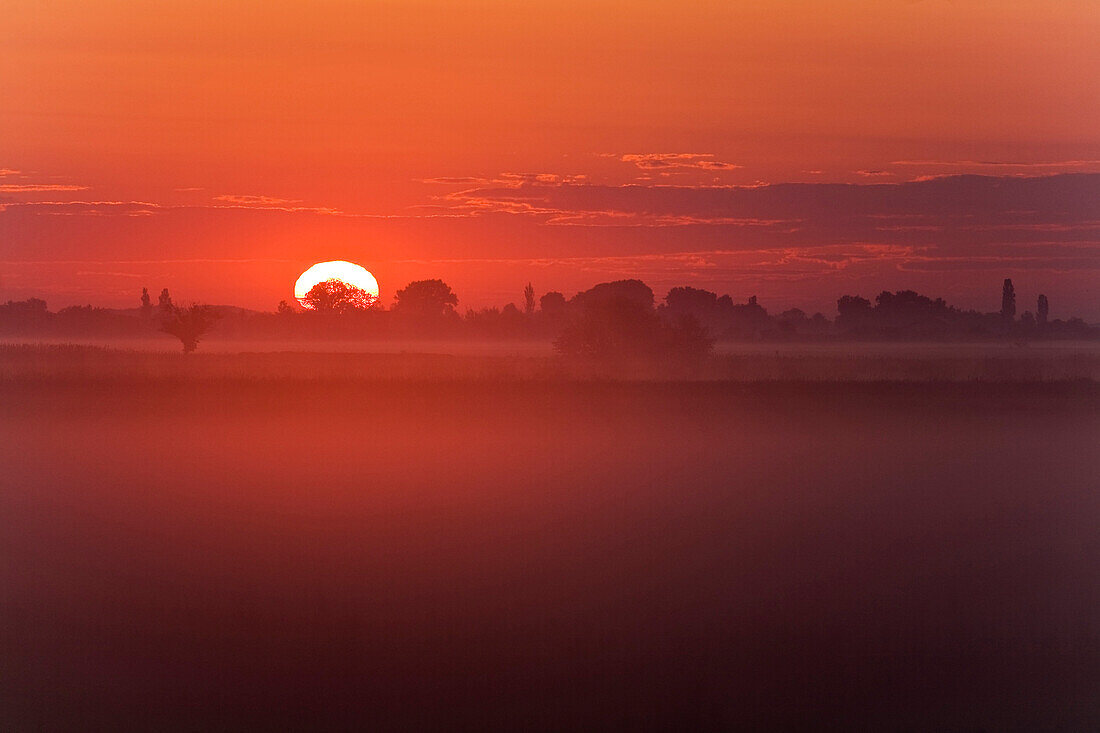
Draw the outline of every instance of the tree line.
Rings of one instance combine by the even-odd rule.
[[[1035,307],[1016,318],[1016,294],[1010,278],[1002,284],[1001,311],[988,313],[961,309],[910,290],[880,292],[873,301],[855,294],[838,298],[835,319],[794,309],[771,314],[754,296],[737,303],[730,296],[688,286],[672,287],[659,304],[650,286],[637,279],[600,283],[569,298],[556,290],[538,295],[530,282],[523,290],[521,304],[458,311],[459,299],[449,285],[438,278],[412,282],[396,292],[392,307],[384,308],[374,295],[337,280],[318,283],[297,306],[281,301],[275,313],[264,313],[224,306],[176,305],[166,287],[155,302],[144,288],[137,308],[123,310],[76,306],[50,312],[42,299],[0,303],[0,335],[54,335],[135,338],[156,329],[178,338],[186,352],[194,351],[205,334],[215,327],[227,338],[344,339],[423,338],[551,339],[560,353],[579,357],[679,355],[704,355],[716,341],[939,340],[976,340],[1091,339],[1100,337],[1100,331],[1077,318],[1062,320],[1050,317],[1050,299],[1040,294]]]

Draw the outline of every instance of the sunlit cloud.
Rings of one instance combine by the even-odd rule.
[[[164,207],[156,203],[140,201],[35,201],[31,202],[8,202],[0,204],[0,211],[11,209],[21,210],[33,213],[55,216],[147,216]]]
[[[42,192],[71,192],[89,190],[88,186],[65,184],[0,184],[0,192],[9,193]]]
[[[923,160],[900,160],[892,161],[890,165],[903,166],[926,167],[962,168],[1015,169],[1072,169],[1095,168],[1100,167],[1100,159],[1090,159],[1028,162],[1014,161],[962,160],[947,160],[925,159]]]
[[[734,170],[744,167],[737,164],[715,160],[715,155],[711,154],[691,153],[644,153],[640,154],[626,154],[618,157],[623,162],[630,163],[643,170],[675,169],[726,170]]]

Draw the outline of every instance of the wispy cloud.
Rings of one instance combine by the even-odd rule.
[[[32,202],[8,202],[0,204],[0,211],[14,209],[56,216],[101,216],[110,215],[133,216],[147,216],[164,207],[156,203],[139,201],[34,201]]]
[[[258,206],[286,206],[301,203],[300,199],[290,199],[280,198],[263,195],[249,195],[228,194],[212,197],[217,201],[249,206],[253,205]]]
[[[922,160],[900,160],[892,161],[890,165],[920,167],[962,168],[1015,169],[1047,169],[1052,170],[1093,168],[1100,167],[1100,160],[1092,159],[1076,159],[1057,161],[1033,161],[1029,162],[1017,161],[963,160],[920,159]]]
[[[525,185],[541,185],[546,186],[583,184],[588,182],[588,177],[582,174],[576,175],[569,175],[550,173],[502,173],[495,177],[441,177],[417,179],[422,183],[445,185],[465,185],[488,186],[517,187]]]
[[[698,153],[637,153],[620,155],[618,159],[623,162],[630,163],[643,170],[686,169],[695,169],[713,171],[735,170],[744,167],[737,164],[716,160],[714,154]]]
[[[301,206],[302,201],[297,199],[289,199],[260,195],[225,194],[213,197],[213,201],[224,202],[213,207],[216,208],[235,208],[269,210],[274,210],[288,212],[301,212],[338,215],[343,214],[340,210],[328,207]]]
[[[70,192],[88,190],[88,186],[65,184],[0,184],[0,192],[9,193],[40,192]]]

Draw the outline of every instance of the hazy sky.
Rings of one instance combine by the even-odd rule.
[[[351,259],[377,274],[384,300],[411,278],[443,276],[455,287],[464,306],[517,300],[525,282],[570,293],[600,280],[639,274],[661,293],[671,284],[696,284],[744,298],[757,293],[766,306],[828,310],[837,294],[911,287],[970,306],[996,310],[1002,277],[1013,276],[1024,308],[1042,288],[1053,304],[1100,319],[1095,283],[1100,267],[1100,176],[1026,182],[1019,177],[1100,173],[1100,3],[998,0],[681,2],[577,0],[222,2],[0,2],[0,299],[45,296],[53,308],[74,303],[131,304],[142,286],[172,288],[179,298],[274,308],[306,265],[320,259]],[[997,178],[948,184],[923,179],[962,172]]]

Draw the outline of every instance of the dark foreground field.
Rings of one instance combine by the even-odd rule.
[[[40,378],[0,381],[0,729],[13,730],[597,729],[620,725],[635,729],[1100,730],[1100,589],[1099,392],[1092,382],[1011,384],[624,383],[552,381],[177,380]]]

